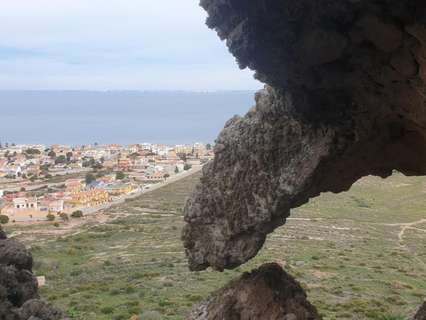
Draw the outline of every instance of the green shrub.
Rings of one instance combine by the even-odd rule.
[[[121,180],[125,179],[126,176],[125,175],[122,171],[118,171],[117,173],[116,171],[116,180]]]
[[[83,216],[83,212],[81,210],[77,210],[77,211],[72,212],[71,217],[74,218],[82,218]]]
[[[109,314],[113,313],[114,309],[114,308],[110,306],[108,306],[101,308],[100,312],[101,311],[104,314]]]
[[[0,215],[0,224],[7,224],[9,221],[9,217],[5,215]]]

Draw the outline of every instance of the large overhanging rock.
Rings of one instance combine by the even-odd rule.
[[[269,85],[256,95],[256,105],[243,117],[235,117],[228,122],[216,142],[215,160],[204,168],[201,182],[186,206],[183,238],[191,270],[201,270],[210,266],[218,270],[235,267],[255,256],[264,243],[266,235],[285,222],[291,210],[323,192],[340,192],[346,190],[360,177],[370,174],[386,177],[395,169],[409,175],[426,175],[426,34],[425,13],[426,1],[318,0],[250,0],[202,0],[202,6],[209,12],[208,25],[217,30],[241,65],[256,70],[256,77]]]

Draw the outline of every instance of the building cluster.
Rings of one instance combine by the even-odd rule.
[[[10,221],[34,221],[45,220],[49,214],[70,213],[74,211],[98,207],[145,188],[149,188],[151,184],[163,181],[174,175],[189,169],[195,165],[200,165],[212,159],[213,153],[211,146],[202,144],[167,146],[169,145],[144,143],[122,146],[117,144],[80,146],[54,145],[50,146],[38,145],[15,145],[0,148],[0,205],[1,215],[7,215]],[[26,191],[31,186],[38,183],[44,183],[49,184],[54,176],[64,176],[64,183],[57,189],[46,188],[46,192],[38,192]],[[19,183],[19,192],[7,188]],[[80,178],[70,178],[72,174]]]
[[[0,181],[6,179],[36,180],[40,178],[49,178],[55,175],[62,175],[95,169],[102,169],[128,171],[145,171],[147,180],[152,179],[161,172],[173,173],[176,169],[181,170],[187,165],[199,164],[207,161],[214,156],[210,146],[199,143],[191,145],[171,145],[143,143],[123,146],[117,144],[80,146],[56,145],[49,146],[39,145],[14,145],[0,148]]]
[[[118,180],[112,175],[107,175],[88,183],[83,179],[69,179],[65,181],[62,187],[54,191],[48,191],[40,195],[35,195],[31,192],[22,191],[18,192],[3,192],[0,205],[1,215],[8,216],[9,220],[13,222],[18,222],[41,221],[48,219],[48,215],[60,216],[63,213],[70,214],[79,210],[84,212],[88,209],[99,207],[121,197],[134,193],[140,189],[138,185],[129,181],[124,181]]]

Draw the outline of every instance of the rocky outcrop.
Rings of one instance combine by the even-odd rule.
[[[414,320],[426,320],[426,300],[416,314],[414,318]]]
[[[235,280],[198,305],[187,319],[192,320],[221,320],[225,319],[230,320],[269,319],[298,320],[316,320],[321,319],[316,310],[307,300],[306,295],[300,285],[289,275],[285,273],[279,265],[275,264],[267,264],[252,272],[243,274],[239,279]]]
[[[31,271],[33,262],[31,254],[27,251],[23,245],[12,239],[7,239],[6,235],[0,228],[0,320],[57,320],[64,319],[62,313],[39,299],[37,281]]]
[[[255,106],[243,117],[235,117],[228,122],[216,142],[215,160],[204,168],[201,182],[186,206],[183,239],[191,270],[201,270],[210,266],[218,270],[236,267],[255,256],[264,243],[266,235],[285,222],[291,210],[323,192],[340,192],[348,189],[360,177],[371,174],[386,177],[396,169],[408,175],[426,175],[426,22],[426,1],[379,0],[305,0],[295,1],[255,0],[251,1],[229,0],[202,0],[201,4],[209,14],[208,25],[215,29],[237,59],[242,68],[248,67],[256,71],[256,77],[267,84],[266,88],[257,94]]]

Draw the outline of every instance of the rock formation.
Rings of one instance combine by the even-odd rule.
[[[256,95],[256,105],[243,117],[235,117],[228,122],[216,142],[215,160],[204,168],[201,183],[187,204],[183,237],[191,270],[201,270],[210,266],[218,270],[237,267],[255,256],[264,243],[266,235],[285,222],[291,210],[323,192],[340,192],[348,189],[360,177],[371,174],[386,177],[396,169],[408,175],[426,175],[426,22],[426,1],[378,0],[302,0],[298,1],[254,0],[202,0],[201,4],[208,12],[207,26],[215,29],[237,59],[242,68],[248,67],[256,71],[256,77],[268,86]]]
[[[426,300],[416,314],[414,318],[414,320],[426,320]]]
[[[27,251],[23,245],[12,239],[7,239],[6,235],[0,228],[0,320],[55,320],[64,319],[61,312],[53,308],[43,301],[39,300],[37,280],[31,272],[33,260],[31,254]]]
[[[232,282],[196,307],[188,318],[188,320],[212,320],[261,319],[308,320],[316,320],[321,319],[316,310],[306,299],[306,295],[300,285],[289,275],[285,273],[279,265],[275,264],[267,264],[254,271],[244,274],[238,279]]]
[[[237,267],[255,256],[263,245],[267,235],[286,222],[292,208],[298,207],[324,192],[339,192],[348,190],[355,181],[366,175],[389,176],[395,169],[407,175],[426,175],[426,2],[422,0],[213,0],[201,0],[201,5],[208,13],[207,23],[224,40],[242,68],[249,68],[255,71],[255,77],[266,84],[265,89],[257,93],[255,106],[243,117],[235,117],[228,121],[216,142],[214,161],[205,166],[200,183],[185,207],[185,226],[182,237],[191,270],[202,270],[210,267],[220,271]],[[253,285],[266,290],[265,268],[232,283],[199,306],[192,315],[193,319],[283,319],[283,313],[279,316],[267,315],[269,311],[251,299]],[[268,305],[273,311],[286,304],[280,299]],[[280,289],[294,288],[292,281],[282,281]],[[297,314],[291,319],[306,319]],[[416,319],[423,319],[422,309]]]

